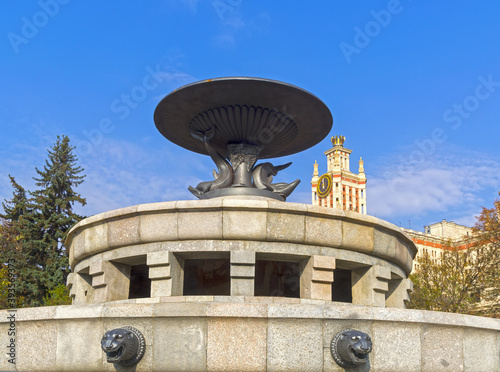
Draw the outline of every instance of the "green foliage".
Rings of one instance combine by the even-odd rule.
[[[11,284],[8,270],[9,270],[7,265],[3,265],[0,269],[0,309],[25,307],[25,301],[24,297],[16,296],[16,295],[9,297],[9,291],[12,287],[12,282]]]
[[[73,153],[74,147],[69,145],[69,137],[58,137],[56,142],[48,151],[48,157],[42,170],[35,168],[38,177],[35,178],[37,189],[33,192],[26,192],[24,188],[17,183],[14,178],[9,176],[14,190],[12,199],[3,203],[4,214],[0,216],[4,218],[17,242],[14,247],[12,240],[4,242],[1,253],[2,262],[6,262],[10,259],[16,266],[16,296],[25,299],[26,306],[41,306],[49,302],[65,301],[64,296],[60,292],[60,287],[65,285],[67,276],[70,270],[69,265],[68,253],[64,244],[67,234],[71,227],[84,217],[74,214],[73,206],[77,203],[85,206],[86,202],[74,189],[83,182],[82,168],[76,165],[77,159]]]
[[[1,202],[5,213],[2,215],[0,215],[4,219],[12,221],[17,221],[23,216],[27,214],[29,209],[28,205],[29,205],[25,189],[14,180],[16,179],[9,174],[10,181],[14,189],[12,201]]]
[[[65,305],[69,305],[73,302],[69,296],[69,292],[64,284],[60,284],[52,289],[48,291],[48,292],[44,299],[44,305],[49,306]]]
[[[475,289],[475,284],[471,279],[466,262],[468,253],[448,247],[449,250],[444,251],[440,260],[433,261],[426,253],[416,261],[421,269],[410,275],[410,279],[414,282],[414,289],[410,297],[410,308],[461,313],[468,313],[473,305],[475,301],[474,293]]]
[[[4,220],[0,220],[0,254],[4,259],[4,263],[0,265],[0,309],[16,307],[23,307],[25,304],[25,297],[16,292],[17,286],[18,271],[15,257],[19,256],[20,243],[20,239],[16,231],[11,224]]]

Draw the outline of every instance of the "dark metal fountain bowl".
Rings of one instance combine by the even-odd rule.
[[[205,132],[212,127],[216,127],[215,136],[210,143],[220,154],[226,154],[228,143],[246,143],[263,148],[258,158],[267,158],[285,156],[305,150],[320,142],[330,132],[333,120],[330,111],[324,103],[312,94],[298,87],[281,82],[259,78],[241,77],[231,77],[206,80],[186,85],[167,95],[158,105],[154,114],[154,120],[157,128],[163,136],[172,142],[188,150],[203,154],[208,154],[204,144],[192,136],[190,132]]]

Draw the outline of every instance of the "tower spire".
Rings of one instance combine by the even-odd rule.
[[[358,173],[350,172],[350,155],[353,151],[344,147],[345,137],[341,135],[336,135],[331,137],[333,147],[325,152],[327,159],[327,172],[320,176],[319,173],[317,160],[314,164],[314,172],[311,180],[312,204],[320,206],[345,210],[354,211],[362,214],[366,214],[366,183],[367,181],[364,168],[364,162],[361,157],[359,161],[359,169]]]

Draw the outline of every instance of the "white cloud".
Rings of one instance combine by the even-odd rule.
[[[483,155],[462,150],[457,152],[453,151],[447,153],[446,158],[435,159],[407,169],[403,172],[398,170],[403,168],[393,165],[386,167],[376,174],[385,175],[389,177],[376,176],[368,179],[367,195],[368,199],[368,210],[370,214],[375,214],[379,217],[386,218],[408,215],[421,215],[434,212],[445,212],[449,215],[451,210],[455,210],[453,214],[462,213],[462,217],[456,218],[455,222],[470,225],[474,223],[474,216],[477,212],[480,204],[492,202],[481,199],[481,193],[486,190],[499,188],[500,184],[500,163],[488,158]]]
[[[449,206],[454,204],[465,196],[471,197],[463,191],[461,185],[455,182],[457,176],[452,170],[440,169],[435,168],[433,169],[423,169],[406,176],[395,176],[392,180],[388,181],[380,178],[373,178],[369,180],[369,187],[367,193],[369,200],[370,214],[375,213],[379,216],[385,217],[406,214],[422,213],[428,211],[444,210]]]
[[[479,214],[472,214],[474,215],[470,215],[455,219],[454,222],[461,225],[470,226],[468,227],[473,227],[477,221],[477,216],[478,218]]]
[[[271,22],[271,18],[268,12],[262,12],[255,17],[249,18],[247,12],[243,12],[246,6],[251,6],[250,3],[244,4],[242,1],[234,2],[224,0],[216,0],[211,2],[220,22],[219,32],[212,38],[214,44],[218,47],[224,48],[234,46],[239,38],[244,35],[248,38],[252,38],[255,34],[262,35],[267,33]]]
[[[91,215],[106,211],[138,204],[174,200],[193,199],[192,194],[186,189],[190,185],[194,186],[200,181],[193,174],[210,174],[211,170],[204,162],[203,156],[191,153],[186,150],[175,149],[167,145],[160,148],[151,147],[147,142],[132,143],[128,141],[112,139],[107,139],[102,145],[95,148],[92,154],[85,157],[82,162],[86,176],[84,183],[77,189],[87,200],[87,206],[77,211],[82,214]]]
[[[170,65],[165,65],[167,66],[162,66],[162,71],[158,73],[158,77],[162,82],[162,90],[167,92],[153,96],[153,100],[157,102],[161,101],[166,95],[170,93],[174,90],[180,87],[185,85],[200,80],[195,77],[189,74]]]
[[[177,85],[182,84],[186,84],[192,82],[196,80],[194,77],[189,74],[171,67],[167,66],[166,71],[158,73],[158,78],[165,82],[169,84],[173,84]]]

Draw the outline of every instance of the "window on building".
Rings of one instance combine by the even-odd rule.
[[[229,259],[186,259],[184,262],[184,282],[183,295],[230,295],[230,264]]]
[[[256,260],[255,273],[255,287],[254,292],[255,296],[263,296],[286,297],[300,298],[300,275],[301,271],[300,267],[300,263],[296,262],[274,261],[268,260]]]

